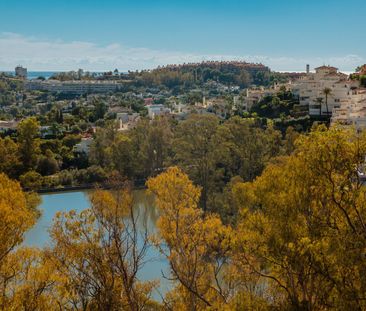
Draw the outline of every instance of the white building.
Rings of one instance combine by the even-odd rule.
[[[146,106],[146,107],[148,111],[148,115],[150,119],[154,119],[156,116],[163,115],[171,114],[171,109],[164,106],[165,105],[159,104],[152,104],[154,105],[150,105]]]
[[[27,77],[27,68],[21,67],[23,66],[17,66],[15,69],[15,76],[19,78],[26,79]]]
[[[299,96],[300,106],[308,107],[309,115],[330,115],[334,109],[339,109],[342,103],[350,104],[352,102],[357,100],[357,94],[353,91],[359,87],[359,82],[349,80],[347,75],[339,72],[337,68],[329,66],[322,66],[315,69],[315,73],[308,72],[305,77],[301,78],[295,83],[293,84],[292,89],[293,94]],[[330,92],[327,97],[324,92],[325,89],[329,89]]]
[[[82,138],[80,143],[79,143],[74,146],[74,152],[78,153],[82,153],[89,154],[91,143],[92,145],[93,139],[94,138],[89,138],[90,137],[86,138]]]
[[[122,88],[123,84],[115,82],[95,81],[69,81],[63,82],[56,80],[45,80],[47,81],[39,80],[30,80],[25,83],[25,88],[28,90],[39,90],[52,92],[57,93],[75,94],[78,95],[90,93],[103,93],[114,92],[118,91]]]
[[[340,107],[333,110],[331,122],[333,124],[339,124],[352,125],[359,129],[360,128],[366,128],[366,89],[358,88],[360,89],[355,89],[351,91],[351,95],[349,96],[349,100],[341,102]]]
[[[140,119],[140,117],[139,113],[131,113],[124,112],[120,113],[117,113],[116,115],[116,119],[118,122],[118,130],[121,131],[129,130],[135,127],[137,123]]]

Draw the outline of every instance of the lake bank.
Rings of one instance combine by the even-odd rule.
[[[91,190],[99,188],[101,189],[108,190],[112,188],[112,186],[108,183],[96,183],[92,184],[87,184],[71,186],[67,186],[50,188],[43,188],[35,190],[29,189],[23,189],[26,191],[33,191],[39,193],[37,194],[58,193],[73,191],[82,191]],[[145,184],[147,180],[138,180],[133,182],[132,190],[141,190],[146,189],[146,185]],[[121,183],[120,186],[123,187],[123,183]]]

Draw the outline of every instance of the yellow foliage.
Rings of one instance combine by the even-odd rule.
[[[31,209],[28,203],[27,197],[23,192],[18,182],[12,181],[5,174],[0,174],[0,253],[0,261],[11,251],[23,241],[24,233],[35,223],[36,213],[33,204]]]
[[[154,306],[154,302],[150,298],[151,291],[157,285],[155,281],[143,282],[138,280],[137,273],[143,265],[147,247],[147,237],[139,241],[138,237],[143,233],[137,231],[136,220],[132,210],[133,201],[130,192],[126,190],[117,191],[113,193],[101,190],[97,190],[90,195],[91,208],[83,211],[79,214],[74,211],[58,214],[52,229],[52,235],[55,245],[50,254],[59,280],[56,284],[60,304],[67,309],[74,306],[87,310],[141,310],[148,306]]]
[[[235,241],[235,250],[236,263],[240,266],[247,266],[267,281],[267,288],[271,290],[272,296],[277,292],[276,303],[280,306],[290,305],[294,308],[321,309],[331,305],[338,309],[365,309],[364,297],[366,280],[362,271],[366,271],[366,265],[363,256],[366,245],[366,227],[364,222],[366,215],[366,189],[359,180],[356,169],[363,165],[366,152],[366,138],[364,134],[358,134],[350,130],[335,128],[328,130],[322,126],[308,135],[299,137],[296,143],[297,147],[292,156],[280,159],[267,167],[261,176],[251,183],[237,184],[233,191],[242,209],[238,235]]]
[[[225,274],[227,270],[227,260],[230,250],[231,232],[230,228],[223,225],[217,216],[209,214],[205,215],[202,210],[197,207],[200,194],[200,189],[192,184],[187,175],[175,166],[156,177],[148,180],[147,185],[150,191],[156,195],[156,202],[161,211],[161,216],[158,222],[159,233],[162,240],[158,244],[169,261],[171,270],[171,278],[176,281],[176,286],[166,299],[174,310],[204,310],[225,304],[230,297],[231,292],[225,281]]]

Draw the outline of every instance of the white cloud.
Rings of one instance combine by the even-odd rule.
[[[80,68],[92,71],[112,70],[117,67],[120,71],[154,68],[160,65],[189,62],[198,62],[204,60],[245,60],[251,62],[261,62],[274,70],[285,71],[292,71],[303,70],[308,62],[313,67],[324,64],[330,64],[338,67],[344,71],[353,71],[357,66],[366,62],[366,58],[356,55],[332,56],[325,58],[274,57],[262,55],[229,55],[189,53],[176,51],[156,50],[145,48],[136,48],[124,46],[117,43],[101,46],[94,43],[77,41],[67,42],[60,40],[48,40],[25,36],[13,33],[1,33],[0,38],[0,70],[12,70],[16,65],[20,64],[27,67],[31,70],[74,70]]]

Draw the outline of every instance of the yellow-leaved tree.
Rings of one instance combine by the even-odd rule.
[[[191,182],[186,174],[176,167],[171,167],[165,172],[154,178],[148,180],[147,184],[149,191],[155,194],[157,205],[160,209],[161,215],[158,221],[159,235],[157,242],[161,251],[169,261],[170,273],[167,277],[174,281],[175,286],[165,299],[166,306],[173,310],[203,310],[211,308],[222,308],[230,299],[233,293],[227,264],[230,252],[231,231],[229,227],[224,226],[218,216],[204,213],[198,206],[201,190]]]
[[[234,197],[241,210],[241,217],[235,241],[233,261],[239,268],[247,267],[263,279],[268,302],[282,309],[291,310],[365,310],[366,306],[366,189],[360,180],[358,172],[365,163],[366,147],[366,134],[359,134],[352,129],[342,129],[335,127],[328,130],[324,127],[320,127],[307,135],[301,136],[297,141],[296,151],[290,156],[281,158],[267,167],[261,176],[251,183],[239,183],[234,186]]]
[[[149,245],[147,232],[140,232],[137,227],[137,216],[133,210],[133,200],[130,191],[124,189],[112,192],[101,190],[97,190],[90,194],[91,207],[78,214],[74,211],[58,214],[52,229],[51,234],[54,244],[51,254],[58,280],[55,286],[61,309],[94,310],[128,310],[135,311],[148,309],[153,310],[157,305],[150,297],[156,281],[143,282],[139,280],[138,273],[146,261],[145,255]]]
[[[25,194],[22,190],[18,182],[10,180],[6,175],[0,173],[0,274],[0,310],[31,310],[30,306],[34,306],[38,307],[42,304],[40,296],[43,292],[42,288],[46,289],[48,284],[44,278],[41,282],[42,275],[29,277],[34,271],[33,267],[36,259],[38,262],[42,256],[34,256],[36,251],[29,249],[23,249],[19,248],[23,241],[25,232],[32,227],[35,222],[38,215],[36,208],[38,202],[37,197],[31,194]],[[28,308],[23,308],[27,304]]]

